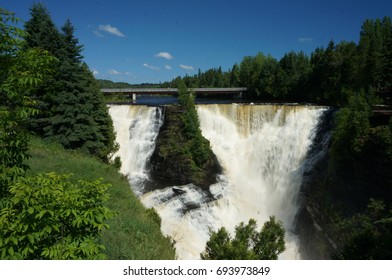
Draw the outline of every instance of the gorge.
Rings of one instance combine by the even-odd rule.
[[[226,104],[196,105],[203,136],[209,140],[212,148],[223,170],[216,178],[217,183],[211,185],[206,189],[191,184],[171,186],[152,190],[146,187],[151,180],[150,171],[150,157],[154,153],[155,143],[161,127],[165,120],[164,108],[149,106],[112,105],[109,109],[120,146],[118,153],[122,162],[121,172],[128,177],[133,192],[138,195],[146,208],[154,207],[161,217],[162,221],[161,229],[165,235],[170,235],[175,242],[178,259],[198,259],[209,237],[209,229],[215,230],[223,226],[232,232],[236,224],[254,218],[260,227],[272,214],[283,222],[286,232],[286,250],[279,258],[284,259],[300,259],[305,257],[302,252],[297,228],[296,217],[301,205],[301,188],[304,176],[322,156],[327,146],[316,142],[326,141],[324,136],[317,135],[319,125],[328,111],[327,107],[292,105]]]

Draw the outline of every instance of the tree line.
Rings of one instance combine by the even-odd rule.
[[[360,31],[360,38],[358,43],[344,41],[336,44],[332,39],[326,48],[318,47],[309,56],[302,52],[288,52],[279,60],[270,55],[266,55],[260,52],[254,56],[245,56],[239,64],[234,64],[232,68],[227,71],[222,71],[222,67],[210,69],[192,76],[178,77],[167,83],[163,86],[177,87],[179,80],[183,80],[187,87],[247,87],[246,98],[265,101],[308,102],[338,106],[348,105],[348,90],[356,91],[363,89],[367,92],[372,91],[378,96],[386,101],[391,103],[392,63],[392,29],[391,18],[387,16],[382,19],[370,20],[365,20]]]

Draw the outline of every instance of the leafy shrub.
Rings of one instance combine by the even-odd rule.
[[[392,253],[391,249],[392,243],[392,210],[379,200],[370,199],[367,210],[362,213],[358,213],[349,219],[345,219],[338,225],[340,232],[338,233],[341,238],[343,245],[340,251],[336,253],[333,257],[337,259],[353,259],[370,260],[378,259],[383,260],[392,258]]]
[[[242,221],[235,229],[235,237],[232,239],[227,231],[224,227],[220,228],[217,232],[211,232],[210,239],[207,243],[205,252],[201,254],[201,258],[205,260],[259,260],[276,260],[279,254],[285,250],[285,244],[284,239],[285,231],[280,221],[276,221],[276,217],[272,216],[269,221],[265,222],[262,228],[259,232],[256,229],[256,221],[251,218],[246,226]]]
[[[39,86],[44,78],[51,73],[51,67],[55,59],[47,54],[48,52],[37,49],[25,49],[23,37],[25,36],[25,32],[13,25],[19,21],[14,14],[0,8],[0,115],[0,208],[3,206],[3,201],[8,195],[8,188],[11,183],[15,181],[18,177],[23,175],[27,167],[24,163],[25,159],[29,157],[28,148],[28,138],[25,129],[25,125],[29,116],[35,115],[38,111],[32,108],[33,102],[28,95],[30,91]]]
[[[108,184],[102,184],[100,179],[93,182],[79,181],[76,185],[70,181],[71,175],[58,175],[53,173],[27,178],[22,178],[16,183],[10,186],[10,198],[0,212],[0,259],[101,259],[105,257],[101,252],[104,248],[98,244],[101,229],[108,227],[105,220],[111,217],[113,213],[102,204],[109,199],[107,192]]]

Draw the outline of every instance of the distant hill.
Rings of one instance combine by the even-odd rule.
[[[98,79],[96,79],[101,89],[104,88],[158,88],[167,87],[167,83],[159,84],[148,83],[136,84],[131,84],[124,82],[114,82],[110,80]]]

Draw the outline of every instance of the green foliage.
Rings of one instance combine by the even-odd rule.
[[[230,236],[227,230],[223,227],[216,232],[210,232],[210,238],[206,245],[205,252],[201,254],[201,259],[206,260],[221,260],[233,258],[232,253],[233,249]]]
[[[390,126],[384,125],[374,126],[371,121],[372,115],[372,109],[371,105],[374,98],[372,94],[366,94],[362,89],[358,94],[347,90],[348,101],[348,105],[337,112],[334,119],[334,125],[332,133],[332,144],[331,148],[332,158],[332,164],[337,164],[337,168],[341,162],[345,167],[348,167],[357,173],[368,176],[375,176],[378,183],[382,183],[383,179],[386,183],[392,179],[387,170],[392,166],[392,136]],[[374,179],[372,183],[376,183]]]
[[[380,78],[381,63],[383,43],[381,22],[380,18],[376,20],[367,20],[363,23],[360,35],[359,47],[360,51],[360,59],[361,65],[359,75],[364,82],[365,86],[374,86],[379,87],[381,82]]]
[[[30,9],[30,13],[31,17],[24,25],[27,36],[25,37],[26,41],[26,48],[40,48],[48,51],[52,55],[58,58],[61,54],[62,43],[61,36],[55,25],[52,20],[48,10],[46,8],[43,3],[37,3],[32,5]]]
[[[385,154],[384,155],[385,157],[391,161],[392,161],[392,128],[391,123],[392,125],[392,119],[390,119],[391,124],[388,126],[384,125],[382,126],[378,126],[370,129],[370,137],[369,135],[371,146],[370,151],[380,151]]]
[[[257,98],[255,97],[262,98],[268,100],[273,98],[277,96],[275,84],[276,75],[275,75],[278,65],[276,59],[275,59],[269,55],[267,56],[259,52],[256,56],[252,57],[250,56],[244,57],[240,65],[239,73],[240,85],[248,87],[247,95],[248,97]]]
[[[1,259],[99,259],[105,257],[101,252],[104,247],[98,244],[99,232],[108,225],[104,221],[112,216],[112,212],[103,205],[108,199],[107,189],[109,185],[100,183],[102,180],[90,182],[80,180],[77,184],[70,182],[70,175],[58,175],[54,173],[27,178],[21,178],[15,183],[10,186],[11,198],[0,211],[0,222],[1,226],[0,241],[0,251]]]
[[[187,141],[187,146],[191,155],[192,160],[196,165],[198,167],[202,167],[207,161],[211,157],[212,153],[209,141],[202,136],[200,128],[200,124],[194,102],[194,97],[192,93],[188,91],[183,82],[181,81],[178,86],[178,98],[182,113],[181,119],[184,126],[184,130]]]
[[[230,75],[230,81],[229,85],[233,87],[238,87],[240,85],[239,68],[238,64],[234,64],[231,70]]]
[[[364,260],[377,259],[392,259],[392,210],[387,208],[383,202],[371,199],[367,209],[364,213],[360,213],[353,216],[352,218],[343,220],[340,224],[340,237],[341,235],[343,245],[341,250],[333,257],[340,259],[360,259]]]
[[[385,91],[387,92],[391,90],[392,86],[392,22],[390,17],[386,17],[382,19],[383,35],[383,50],[381,60],[381,77],[380,75],[381,83],[381,91]]]
[[[293,52],[286,53],[279,62],[276,72],[276,82],[275,86],[278,87],[275,93],[275,97],[281,96],[282,98],[291,100],[293,99],[302,100],[305,98],[304,93],[304,89],[307,81],[311,72],[311,67],[309,58],[303,52],[297,53]]]
[[[109,225],[109,228],[104,227],[98,242],[106,247],[103,252],[107,257],[107,259],[116,260],[125,259],[123,260],[137,259],[141,260],[160,259],[175,259],[175,251],[170,239],[162,235],[159,225],[157,223],[159,216],[152,210],[147,211],[140,201],[129,189],[129,182],[125,177],[118,173],[117,169],[81,152],[69,150],[65,150],[60,144],[35,137],[31,137],[30,145],[31,149],[31,157],[26,163],[31,167],[27,172],[27,176],[36,176],[40,173],[46,173],[54,171],[59,174],[75,174],[67,179],[72,184],[79,185],[78,181],[94,181],[98,178],[104,176],[105,180],[101,183],[112,185],[106,190],[111,198],[102,204],[117,214],[105,222]]]
[[[336,114],[333,132],[333,142],[332,146],[334,153],[342,159],[355,159],[359,153],[363,150],[368,138],[370,126],[371,107],[367,101],[363,90],[358,93],[349,92],[349,103],[347,107],[343,108]]]
[[[0,43],[0,197],[5,198],[8,194],[8,187],[18,177],[24,174],[26,167],[24,161],[28,156],[28,138],[25,129],[25,125],[29,116],[38,113],[32,108],[33,102],[27,95],[31,90],[38,86],[50,71],[50,67],[54,60],[47,52],[41,50],[31,49],[24,49],[24,45],[23,36],[26,34],[21,30],[9,24],[9,22],[14,23],[18,21],[13,14],[0,8],[0,28],[1,32]]]
[[[273,215],[269,221],[265,222],[259,233],[256,228],[256,220],[250,219],[247,225],[240,223],[235,229],[235,237],[232,239],[227,231],[224,227],[220,228],[217,232],[210,232],[210,239],[207,243],[205,252],[201,254],[201,258],[205,260],[276,260],[279,254],[285,250],[285,244],[284,239],[285,231],[280,221],[277,221]]]
[[[47,10],[43,4],[34,4],[31,9],[31,19],[25,25],[27,36],[26,40],[29,47],[38,47],[46,50],[55,55],[58,60],[53,75],[47,78],[43,86],[34,92],[33,98],[41,114],[31,120],[30,128],[36,133],[47,138],[55,139],[66,148],[73,149],[80,149],[85,152],[94,155],[107,162],[109,157],[116,149],[113,125],[104,101],[103,96],[99,89],[98,84],[86,64],[82,63],[82,57],[81,52],[83,48],[78,42],[74,35],[75,29],[68,19],[60,31],[54,25]]]
[[[186,87],[190,88],[205,87],[203,88],[224,87],[228,87],[233,86],[232,82],[236,82],[237,80],[230,81],[233,78],[231,73],[222,71],[221,67],[210,69],[204,72],[199,71],[197,75],[191,76],[186,75],[184,78],[178,77],[172,80],[171,83],[165,83],[160,86],[165,87],[176,87],[178,88],[182,81]]]
[[[357,46],[352,42],[344,42],[344,41],[337,45],[331,40],[327,48],[318,48],[312,53],[310,61],[313,69],[310,73],[307,83],[307,87],[310,101],[315,102],[341,106],[347,104],[347,96],[343,94],[345,88],[352,89],[356,89],[357,69]]]

